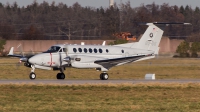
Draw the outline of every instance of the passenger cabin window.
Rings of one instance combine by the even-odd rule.
[[[58,46],[52,46],[45,52],[42,53],[52,53],[57,52],[62,48]],[[61,49],[61,51],[62,51],[62,50]]]
[[[85,48],[84,47],[84,52],[87,53],[87,49]]]
[[[123,53],[124,53],[124,50],[120,51]]]
[[[106,50],[107,54],[109,51],[107,48]]]
[[[99,52],[102,53],[104,51],[101,49],[99,49]]]
[[[82,50],[82,49],[80,48],[78,49],[81,54]]]
[[[77,50],[76,47],[75,49],[74,47],[73,50],[76,54]]]
[[[92,49],[90,48],[89,47],[89,52],[92,53]]]
[[[97,49],[95,47],[94,52],[97,53]]]

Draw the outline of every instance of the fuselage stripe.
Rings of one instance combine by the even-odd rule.
[[[51,61],[50,62],[50,66],[52,66],[52,54],[50,52]]]

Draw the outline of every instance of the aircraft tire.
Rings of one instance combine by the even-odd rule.
[[[108,80],[109,76],[107,73],[102,73],[102,80]]]
[[[65,74],[64,73],[60,73],[60,79],[65,79]]]
[[[31,74],[30,72],[29,78],[32,80],[36,79],[36,74],[32,72]]]
[[[62,73],[58,73],[56,77],[57,79],[61,79],[60,74]]]
[[[65,79],[65,74],[63,73],[58,73],[57,75],[57,79]]]
[[[100,79],[103,80],[103,73],[100,74]]]

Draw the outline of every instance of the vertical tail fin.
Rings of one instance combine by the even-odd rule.
[[[148,24],[145,24],[149,26],[139,41],[137,45],[137,48],[140,49],[148,50],[152,50],[156,52],[158,48],[160,41],[164,31],[160,28],[156,26],[152,23],[146,23]]]
[[[148,25],[149,26],[137,44],[137,47],[135,46],[136,47],[132,46],[132,47],[140,49],[149,50],[154,51],[156,55],[158,53],[159,47],[160,42],[163,34],[164,33],[164,29],[166,25],[175,24],[191,25],[189,24],[191,23],[147,23],[144,25]]]

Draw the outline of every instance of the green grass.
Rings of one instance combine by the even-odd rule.
[[[111,79],[144,79],[145,74],[150,73],[155,73],[156,75],[156,79],[199,79],[200,77],[200,59],[196,59],[192,58],[188,59],[172,58],[156,58],[154,59],[138,62],[115,67],[108,71],[110,80]],[[31,69],[26,67],[21,64],[21,66],[17,67],[16,64],[19,60],[20,59],[10,58],[1,58],[0,61],[0,79],[29,79],[29,75]],[[67,68],[65,72],[67,80],[68,79],[99,79],[99,74],[102,72],[98,72],[94,69],[83,69]],[[60,71],[52,71],[42,70],[36,69],[35,72],[37,75],[37,79],[56,79],[56,74]]]
[[[135,112],[148,111],[153,112],[157,111],[168,112],[173,111],[192,112],[196,112],[200,111],[200,85],[198,84],[143,84],[130,85],[73,85],[69,86],[53,85],[0,85],[0,100],[1,98],[0,106],[0,110],[5,112],[12,111],[20,111],[33,112],[37,111],[46,112],[53,111],[60,112],[64,112],[68,111],[73,112],[82,111],[80,112],[89,111],[116,112],[137,111]]]
[[[139,112],[161,112],[198,112],[200,111],[200,84],[195,84],[191,83],[185,84],[181,84],[175,83],[171,84],[151,83],[147,84],[113,84],[99,85],[95,84],[91,85],[85,84],[87,85],[42,85],[44,84],[36,85],[19,84],[11,85],[0,85],[0,111],[5,112],[33,112],[37,111],[42,112],[79,112],[97,111],[104,112],[126,112],[130,111]],[[147,73],[155,73],[157,79],[200,79],[200,70],[199,59],[158,58],[156,59],[148,60],[125,65],[113,68],[109,71],[110,79],[144,79],[144,75]],[[0,79],[29,79],[28,74],[30,73],[30,69],[23,66],[17,68],[15,65],[18,59],[2,58],[0,61]],[[68,68],[65,72],[67,79],[99,79],[100,72],[96,72],[94,69],[80,69]],[[37,79],[54,79],[58,71],[47,71],[36,69]]]

